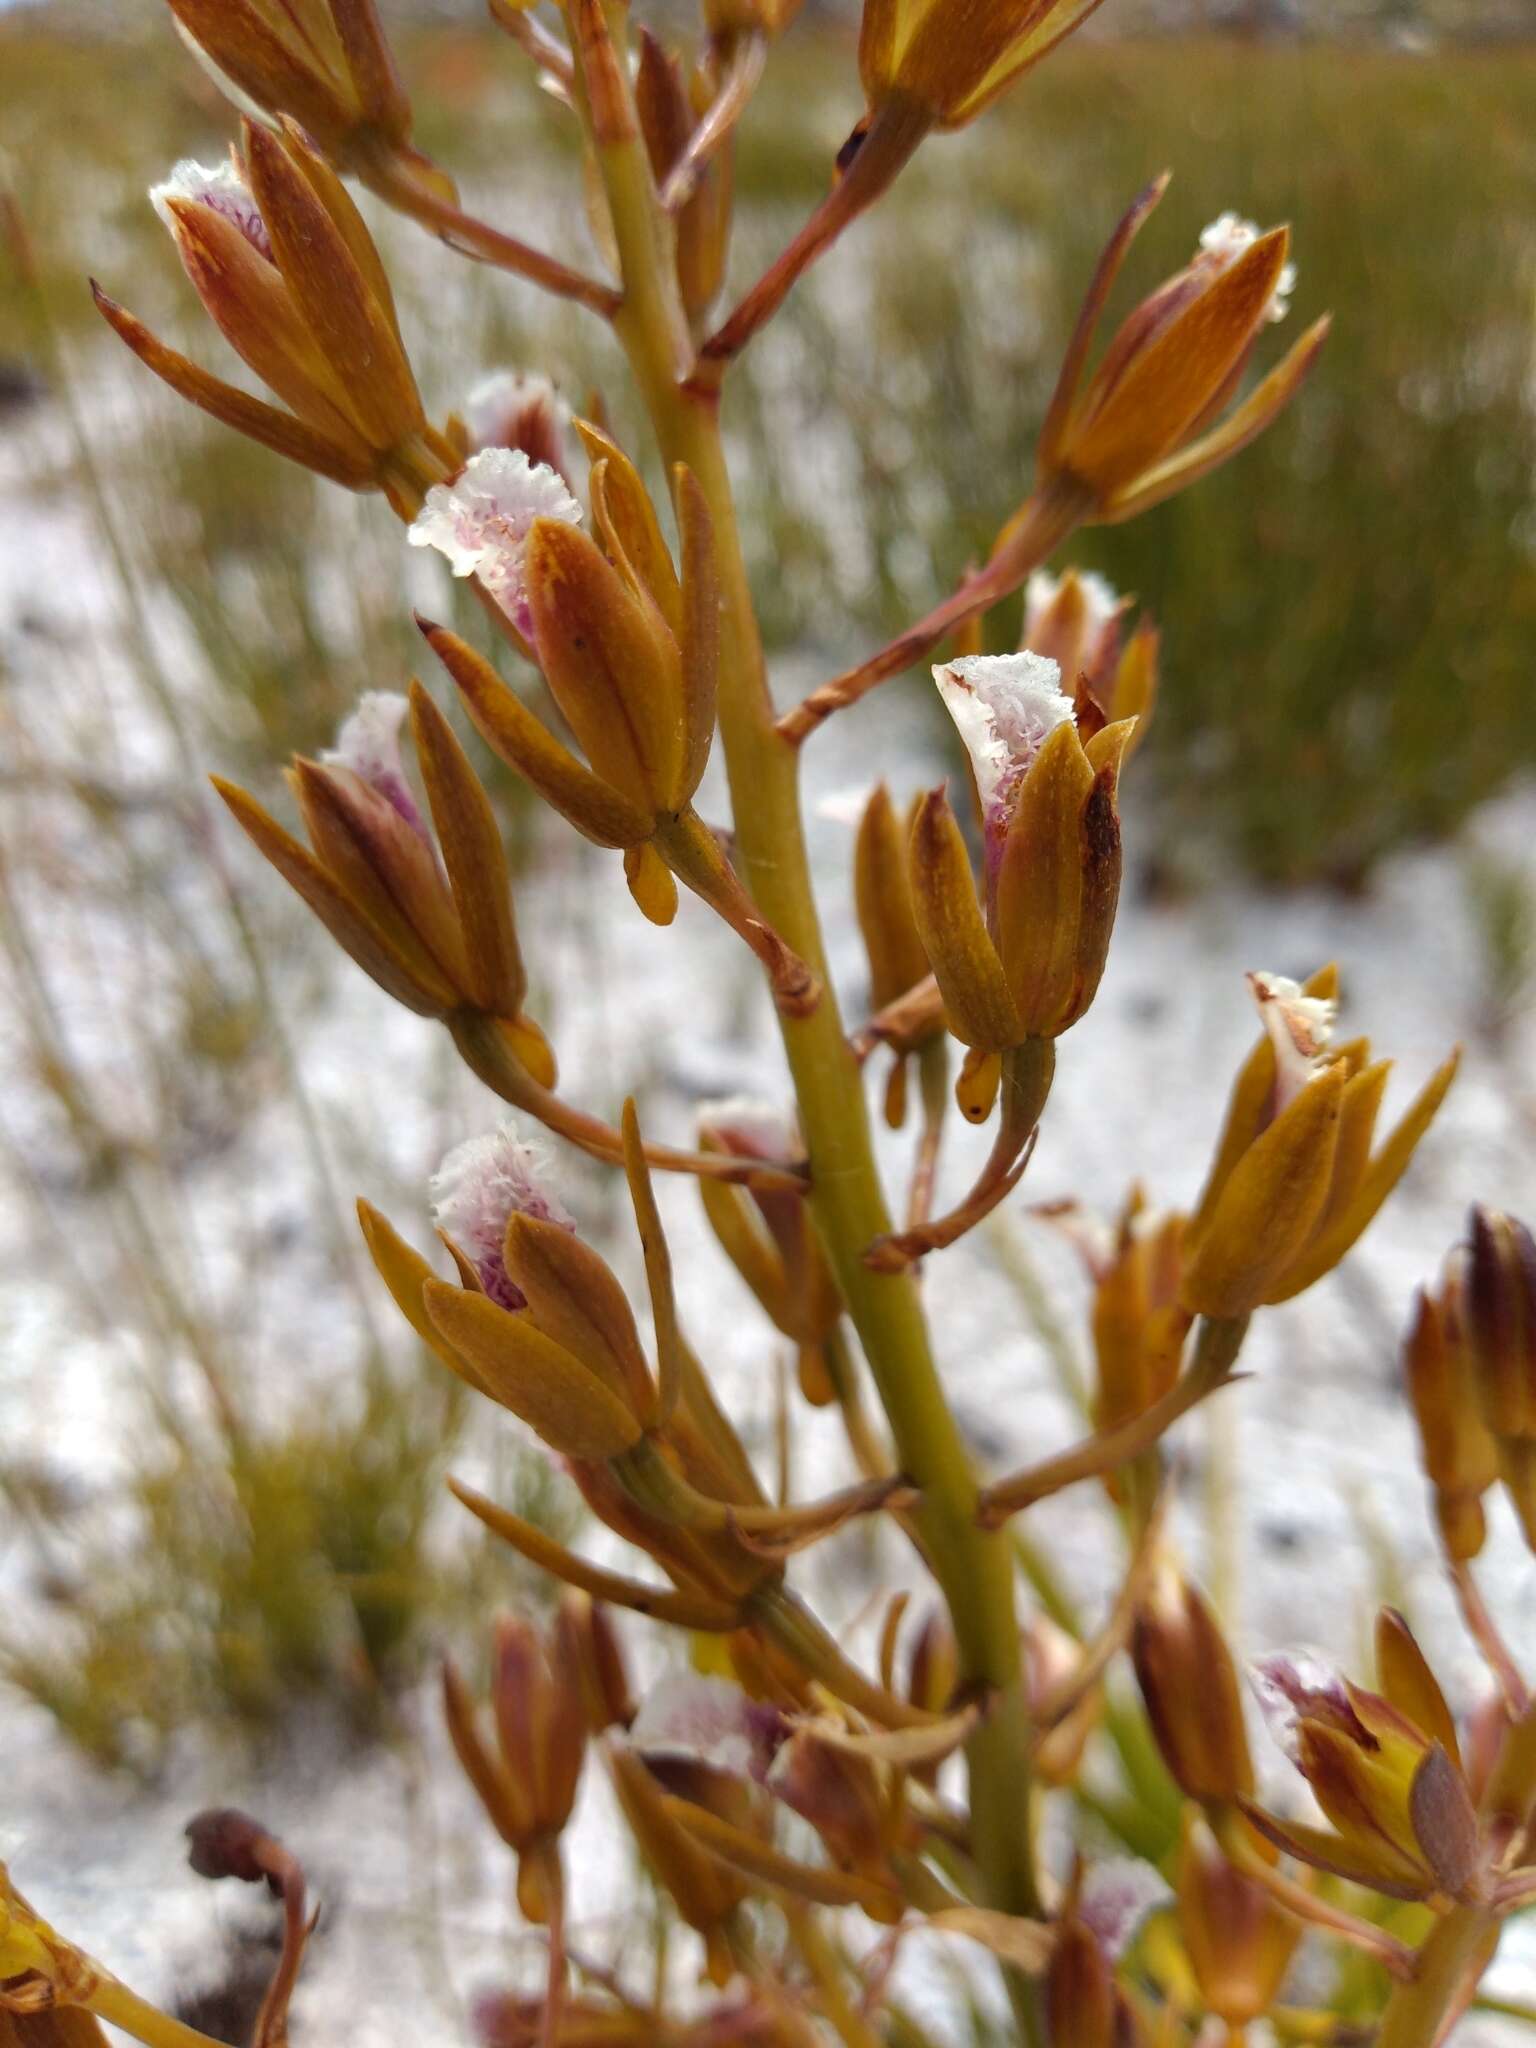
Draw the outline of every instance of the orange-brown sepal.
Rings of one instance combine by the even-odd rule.
[[[1251,1796],[1254,1782],[1237,1673],[1216,1619],[1204,1597],[1170,1565],[1158,1572],[1132,1626],[1131,1651],[1147,1714],[1167,1769],[1186,1796],[1207,1805],[1225,1804]]]
[[[1536,1243],[1524,1224],[1512,1216],[1478,1206],[1472,1210],[1469,1245],[1461,1275],[1460,1305],[1482,1417],[1495,1440],[1502,1477],[1530,1545],[1536,1548]]]
[[[412,112],[373,0],[169,0],[170,9],[186,40],[232,97],[254,103],[272,118],[288,116],[300,122],[332,159],[371,182],[387,185],[390,177],[421,186],[450,201],[455,197],[452,182],[409,145]]]
[[[1500,1476],[1499,1454],[1480,1407],[1454,1277],[1437,1293],[1422,1289],[1416,1297],[1402,1351],[1404,1380],[1417,1427],[1424,1469],[1434,1491],[1436,1514],[1447,1556],[1456,1563],[1468,1562],[1481,1551],[1487,1530],[1482,1497]]]

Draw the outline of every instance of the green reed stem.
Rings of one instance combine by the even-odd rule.
[[[615,320],[667,463],[690,468],[712,513],[722,596],[720,730],[733,801],[736,855],[743,880],[765,918],[822,980],[823,997],[808,1017],[778,1016],[812,1168],[812,1215],[863,1347],[905,1471],[922,1492],[916,1519],[952,1615],[966,1685],[993,1697],[993,1708],[968,1745],[974,1851],[990,1904],[1029,1917],[1040,1911],[1031,1842],[1031,1772],[1011,1555],[1006,1539],[977,1527],[978,1482],[938,1376],[915,1286],[909,1276],[874,1275],[863,1263],[864,1249],[893,1227],[876,1169],[862,1083],[829,981],[802,826],[795,750],[777,733],[714,397],[686,386],[693,349],[677,287],[670,238],[630,103],[592,137],[620,256],[626,298]],[[1010,1986],[1025,2040],[1042,2038],[1034,1990],[1019,1978]],[[628,97],[627,74],[616,65],[606,83]]]

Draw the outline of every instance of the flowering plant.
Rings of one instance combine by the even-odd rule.
[[[517,1115],[454,1149],[432,1183],[437,1264],[365,1200],[360,1223],[383,1285],[432,1358],[548,1447],[603,1525],[651,1562],[640,1577],[606,1567],[457,1481],[463,1508],[564,1588],[553,1624],[498,1623],[487,1722],[456,1665],[443,1674],[447,1732],[487,1820],[516,1858],[520,1909],[548,1938],[544,1984],[486,2002],[487,2042],[938,2042],[902,2003],[898,1951],[914,1931],[991,1952],[1022,2044],[1239,2042],[1265,2016],[1289,2037],[1426,2048],[1449,2037],[1509,1916],[1536,1897],[1536,1758],[1530,1695],[1473,1582],[1487,1491],[1501,1480],[1536,1543],[1536,1249],[1519,1223],[1483,1213],[1409,1330],[1405,1368],[1452,1581],[1495,1688],[1465,1733],[1402,1617],[1382,1616],[1374,1690],[1293,1658],[1269,1658],[1257,1686],[1328,1826],[1275,1810],[1254,1763],[1240,1685],[1215,1610],[1183,1571],[1166,1517],[1169,1430],[1233,1381],[1250,1319],[1332,1271],[1385,1203],[1454,1078],[1453,1055],[1376,1146],[1387,1063],[1334,1036],[1336,977],[1249,976],[1263,1028],[1235,1083],[1204,1191],[1186,1215],[1133,1192],[1111,1234],[1063,1212],[1089,1263],[1096,1376],[1088,1435],[1012,1474],[987,1473],[958,1427],[920,1287],[921,1267],[1009,1198],[1026,1171],[1065,1037],[1090,1011],[1113,940],[1123,870],[1119,786],[1156,703],[1158,634],[1093,577],[1045,569],[1079,527],[1131,518],[1235,456],[1279,414],[1320,352],[1324,320],[1253,381],[1250,364],[1297,288],[1287,235],[1223,214],[1089,362],[1109,292],[1166,180],[1132,202],[1089,282],[1019,504],[982,564],[908,631],[782,713],[770,695],[720,426],[730,364],[930,135],[969,123],[1092,11],[1082,0],[866,0],[858,59],[867,107],[809,221],[723,317],[734,137],[792,7],[779,0],[707,0],[697,47],[670,50],[610,0],[564,0],[560,33],[511,0],[491,11],[578,124],[608,276],[591,275],[474,217],[411,142],[410,106],[369,0],[170,0],[177,23],[247,117],[228,163],[178,166],[152,194],[200,300],[273,402],[200,369],[100,291],[103,314],[150,370],[224,423],[344,487],[380,494],[413,544],[468,581],[512,670],[427,618],[423,639],[484,742],[574,830],[621,860],[638,911],[665,927],[687,888],[758,961],[781,1033],[794,1108],[710,1104],[690,1144],[647,1139],[633,1101],[613,1121],[568,1101],[529,994],[495,805],[429,687],[369,693],[326,754],[289,772],[306,845],[244,790],[219,785],[238,825],[384,994],[446,1032],[468,1068]],[[658,489],[602,419],[574,419],[536,372],[478,378],[459,417],[427,418],[385,269],[344,174],[457,250],[582,305],[618,338],[662,460]],[[802,831],[797,752],[825,722],[934,654],[933,678],[969,755],[969,787],[870,796],[859,817],[851,887],[869,965],[870,1013],[850,1031],[827,962]],[[840,1415],[850,1482],[810,1501],[766,1487],[686,1330],[689,1297],[662,1230],[652,1171],[695,1177],[713,1233],[796,1358],[799,1398]],[[575,1953],[563,1838],[591,1756],[711,1984],[630,1982]],[[196,2041],[41,1921],[8,1881],[0,1905],[0,2030],[19,2041],[99,2040],[98,2016],[161,2048]],[[1124,1581],[1102,1628],[1027,1605],[1021,1516],[1044,1497],[1097,1480],[1111,1490],[1125,1535]],[[936,1598],[911,1627],[898,1592],[870,1669],[804,1598],[796,1555],[870,1516],[900,1531]],[[259,2048],[280,2044],[309,1926],[302,1870],[255,1820],[223,1810],[189,1830],[199,1871],[264,1883],[284,1901],[283,1954],[256,2028]],[[648,1284],[649,1333],[557,1186],[558,1164],[537,1130],[624,1175]],[[885,1118],[901,1129],[914,1068],[923,1107],[899,1219],[877,1172],[864,1069],[889,1050]],[[614,1609],[690,1635],[696,1669],[635,1695]],[[1368,1972],[1346,2013],[1286,2003],[1292,1957],[1306,1936]],[[975,1186],[939,1213],[935,1178],[950,1096],[965,1119],[997,1128]],[[982,622],[1022,589],[1022,645],[985,654]],[[729,832],[694,808],[716,750],[732,791]],[[1105,1678],[1128,1651],[1143,1704],[1130,1715]],[[1093,1758],[1117,1753],[1125,1797],[1094,1791]],[[1106,1827],[1139,1867],[1098,1852]]]

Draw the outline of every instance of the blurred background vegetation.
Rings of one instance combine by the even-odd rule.
[[[147,0],[121,35],[66,34],[48,9],[1,17],[0,469],[9,505],[0,543],[29,560],[0,583],[0,930],[7,973],[0,1038],[15,1090],[0,1128],[9,1180],[35,1198],[28,1251],[99,1267],[103,1326],[131,1326],[151,1359],[187,1361],[200,1393],[190,1406],[152,1374],[122,1499],[76,1534],[82,1503],[30,1457],[0,1459],[8,1532],[27,1536],[66,1628],[42,1644],[0,1628],[0,1667],[100,1758],[152,1770],[188,1718],[261,1727],[297,1696],[369,1717],[484,1584],[480,1547],[433,1542],[430,1508],[459,1417],[437,1384],[381,1346],[356,1302],[356,1247],[284,1033],[322,1003],[331,956],[264,878],[222,871],[198,791],[204,767],[234,772],[269,797],[286,754],[323,745],[361,688],[398,686],[416,659],[398,531],[383,508],[321,487],[180,406],[130,362],[90,309],[88,271],[189,354],[229,369],[143,193],[176,156],[217,153],[230,117]],[[1165,165],[1177,176],[1122,281],[1127,304],[1186,258],[1203,223],[1225,209],[1293,223],[1300,274],[1293,323],[1338,314],[1321,370],[1275,430],[1213,480],[1126,528],[1089,535],[1073,551],[1164,622],[1165,672],[1143,836],[1170,887],[1229,876],[1360,889],[1394,848],[1455,833],[1474,807],[1536,761],[1536,48],[1425,39],[1430,29],[1504,23],[1447,4],[1373,12],[1396,37],[1269,43],[1206,35],[1071,43],[973,132],[936,143],[755,347],[730,413],[747,532],[772,644],[841,665],[944,592],[1023,496],[1054,365],[1098,250],[1130,196]],[[549,246],[587,248],[563,118],[493,29],[442,23],[402,35],[422,145],[460,177],[470,207]],[[287,1251],[267,1216],[218,1288],[199,1267],[194,1190],[264,1099],[285,1104],[287,1145],[314,1170],[293,1199],[335,1225],[317,1259],[354,1312],[322,1307],[307,1267],[308,1328],[328,1330],[323,1387],[296,1422],[252,1380],[246,1292]],[[485,369],[547,370],[575,403],[608,389],[633,444],[606,339],[580,318],[386,220],[379,226],[429,405],[446,411]],[[774,252],[823,190],[834,152],[859,111],[850,36],[808,22],[779,51],[740,149],[738,287]],[[1524,879],[1486,860],[1469,869],[1468,907],[1486,927],[1496,1008],[1529,990],[1536,944]],[[82,899],[135,934],[133,968],[64,945]],[[527,1512],[562,1513],[537,1468],[502,1476]],[[283,1031],[268,1000],[271,958],[284,976]],[[210,1336],[230,1300],[242,1309],[228,1343]]]

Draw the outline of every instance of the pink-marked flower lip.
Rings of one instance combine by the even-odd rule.
[[[792,1163],[802,1158],[804,1150],[793,1119],[783,1106],[762,1098],[740,1094],[703,1103],[697,1111],[697,1127],[702,1140],[711,1140],[736,1156],[755,1158],[770,1163]]]
[[[526,1299],[507,1273],[504,1246],[508,1222],[515,1213],[553,1222],[573,1232],[577,1225],[550,1182],[550,1149],[537,1141],[524,1141],[510,1119],[495,1131],[460,1143],[445,1156],[429,1185],[433,1217],[440,1230],[458,1246],[473,1265],[488,1298],[510,1311],[524,1308]]]
[[[1060,688],[1061,672],[1057,662],[1024,649],[1016,654],[964,657],[932,668],[933,677],[970,757],[983,810],[989,854],[1001,850],[1017,788],[1053,730],[1074,719],[1074,703]]]
[[[1093,1933],[1111,1962],[1117,1962],[1125,1953],[1144,1921],[1171,1898],[1170,1888],[1150,1863],[1133,1857],[1117,1857],[1093,1864],[1085,1875],[1078,1910],[1081,1921]]]
[[[490,447],[472,456],[454,482],[432,486],[406,537],[413,546],[434,548],[444,555],[456,577],[476,576],[511,618],[525,639],[532,638],[532,621],[526,585],[526,557],[529,532],[536,519],[547,518],[578,525],[583,511],[556,470],[547,464],[533,462],[522,448]]]
[[[1265,972],[1250,972],[1247,978],[1276,1057],[1277,1078],[1275,1112],[1279,1113],[1324,1066],[1338,1005],[1330,998],[1308,996],[1295,980]]]
[[[1256,224],[1231,211],[1225,211],[1200,231],[1197,264],[1204,258],[1221,270],[1226,269],[1260,238],[1262,232]],[[1294,262],[1286,262],[1263,314],[1268,323],[1278,323],[1287,316],[1297,280],[1297,270]]]
[[[690,1673],[666,1677],[646,1694],[628,1732],[628,1744],[649,1761],[696,1764],[736,1777],[764,1783],[788,1730],[776,1707],[751,1699],[741,1688],[724,1679]]]
[[[521,449],[534,465],[550,466],[569,485],[572,469],[568,438],[573,413],[550,379],[540,374],[503,369],[487,374],[471,388],[464,403],[463,417],[472,453],[492,448]]]
[[[174,237],[178,230],[172,201],[204,205],[236,226],[253,248],[269,263],[274,258],[267,226],[241,172],[232,160],[226,158],[210,168],[188,158],[177,162],[168,178],[150,189],[149,198],[158,215]]]
[[[1309,1720],[1325,1723],[1368,1749],[1378,1746],[1356,1713],[1343,1675],[1319,1653],[1304,1650],[1277,1654],[1253,1662],[1249,1668],[1250,1683],[1272,1737],[1291,1762],[1301,1768],[1300,1723]]]
[[[405,822],[427,838],[426,826],[405,775],[400,740],[401,729],[410,712],[407,697],[397,692],[374,691],[365,693],[338,730],[335,747],[321,753],[322,764],[346,768],[387,801]]]

